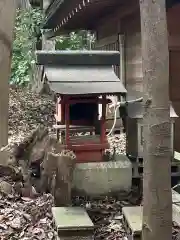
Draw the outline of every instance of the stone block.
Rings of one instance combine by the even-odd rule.
[[[52,210],[53,215],[54,219],[57,229],[59,238],[62,240],[93,240],[93,237],[94,225],[92,222],[85,209],[78,207],[56,207],[52,208]]]
[[[132,165],[130,161],[126,156],[122,154],[115,157],[114,161],[102,162],[81,163],[77,163],[74,173],[73,182],[73,189],[77,192],[82,193],[89,196],[93,196],[106,195],[110,193],[117,193],[123,191],[129,192],[131,190],[132,182]]]
[[[127,233],[128,233],[128,239],[131,240],[139,240],[141,239],[142,227],[142,209],[144,209],[140,206],[139,206],[131,207],[125,207],[122,209],[124,225],[125,225]]]

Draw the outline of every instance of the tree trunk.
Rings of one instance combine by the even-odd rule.
[[[16,6],[16,0],[9,0],[11,1],[4,0],[0,0],[0,10],[1,8],[0,17],[0,51],[0,73],[1,77],[0,86],[0,148],[7,145],[8,141],[8,118],[9,96],[9,85],[8,81],[10,76],[10,71],[12,52],[13,31],[14,27],[15,20]],[[0,152],[0,163],[5,164],[7,159],[6,158],[6,154],[3,153],[5,152]]]
[[[75,167],[75,159],[71,156],[64,156],[59,153],[48,152],[45,159],[44,160],[43,168],[44,168],[42,176],[42,183],[41,187],[42,191],[50,191],[54,197],[56,206],[69,206],[71,203],[71,192],[73,176],[73,172]]]
[[[144,129],[143,133],[144,137],[144,176],[143,191],[144,195],[143,222],[143,240],[168,240],[172,239],[172,205],[171,182],[171,151],[170,147],[171,143],[170,124],[169,86],[169,62],[168,43],[167,32],[166,15],[165,0],[140,0],[141,25],[142,37],[143,76],[144,78]]]

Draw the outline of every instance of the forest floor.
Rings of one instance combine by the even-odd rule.
[[[48,240],[52,239],[56,239],[57,234],[52,217],[51,208],[54,204],[53,198],[51,194],[45,194],[41,195],[37,194],[36,189],[32,188],[33,195],[24,197],[17,192],[18,187],[16,180],[11,177],[7,177],[0,174],[0,240],[9,240],[13,239],[24,240],[40,240],[44,239]],[[10,90],[9,117],[9,143],[20,143],[25,136],[31,131],[37,128],[39,124],[47,126],[52,133],[52,125],[54,121],[53,117],[54,113],[54,103],[51,97],[37,95],[29,91],[14,88]],[[122,207],[125,206],[140,204],[140,197],[138,188],[134,188],[130,194],[123,199],[121,195],[114,197],[105,197],[97,200],[87,199],[83,197],[75,196],[73,198],[73,205],[78,206],[84,206],[95,225],[95,240],[105,239],[110,240],[120,239],[125,240],[127,239],[125,230],[122,221]],[[122,149],[121,152],[125,152],[125,138],[124,133],[110,138],[111,148],[114,146]],[[180,239],[179,228],[174,225],[173,232],[173,239]]]

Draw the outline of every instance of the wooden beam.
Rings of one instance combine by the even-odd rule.
[[[0,73],[1,77],[0,82],[0,148],[7,145],[8,143],[8,122],[9,90],[9,83],[8,83],[10,75],[11,70],[10,70],[12,54],[12,50],[13,32],[15,20],[16,6],[16,0],[0,0],[0,10],[1,8],[0,15]],[[3,152],[1,152],[0,159],[0,163],[6,163],[3,161],[5,161]]]
[[[95,21],[96,27],[96,29],[100,27],[98,26],[104,25],[106,21],[107,21],[112,18],[112,17],[117,16],[118,19],[120,20],[124,18],[129,15],[130,15],[139,9],[139,4],[138,0],[130,0],[127,2],[123,2],[122,5],[118,6],[118,8],[114,11],[113,12],[113,13],[108,15],[108,19],[107,16],[107,15],[100,19],[99,19],[98,23],[96,22]],[[94,26],[95,28],[95,25]]]
[[[113,35],[99,40],[95,43],[95,48],[97,49],[98,47],[98,49],[105,46],[105,45],[110,44],[117,42],[118,42],[118,35]]]
[[[85,9],[86,8],[93,5],[98,4],[98,1],[96,0],[93,0],[89,1],[83,1],[76,3],[76,5],[70,9],[70,6],[68,11],[67,9],[67,13],[65,16],[64,14],[59,18],[58,22],[58,26],[54,28],[55,29],[49,31],[48,38],[52,37],[57,36],[63,32],[64,32],[64,26],[69,24],[70,20],[72,23],[73,18],[79,14],[79,13],[83,14],[83,12]],[[109,14],[109,16],[113,16],[116,15],[121,18],[122,18],[130,14],[139,8],[138,0],[129,0],[131,1],[127,3],[129,4],[124,4],[122,0],[122,5],[118,6],[116,11],[115,9],[112,14]],[[84,29],[89,30],[95,30],[97,27],[97,19],[94,19],[94,21],[91,19],[86,25]],[[104,18],[99,19],[99,16],[98,18],[98,24],[101,24],[102,21],[104,21]],[[71,31],[70,27],[69,29],[68,27],[69,32]],[[72,29],[72,31],[75,31],[75,29]],[[107,0],[105,1],[109,2]]]
[[[178,35],[170,35],[168,38],[168,42],[169,48],[170,50],[175,49],[180,49],[180,34]]]

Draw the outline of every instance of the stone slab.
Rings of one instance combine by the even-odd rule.
[[[174,153],[174,159],[180,161],[180,153],[176,151]]]
[[[57,228],[58,236],[57,240],[93,240],[94,225],[88,215],[84,208],[76,207],[55,207],[51,209],[53,210],[52,211],[55,223]]]
[[[125,207],[122,209],[123,215],[127,223],[133,234],[133,235],[136,234],[140,234],[142,230],[142,212],[143,208],[140,206],[136,206],[134,207]]]
[[[180,194],[177,192],[173,190],[172,191],[172,195],[173,209],[172,207],[173,213],[173,221],[176,222],[180,227]]]
[[[134,207],[126,207],[122,208],[123,217],[127,223],[133,234],[140,234],[142,231],[142,225],[143,207],[141,206],[136,206]],[[180,226],[180,194],[173,190],[172,191],[172,200],[173,206],[172,204],[173,214],[172,221],[173,221]]]
[[[75,230],[94,229],[94,225],[92,222],[85,209],[78,207],[54,207],[53,206],[52,211],[56,226],[58,229],[59,230]]]
[[[117,193],[123,191],[129,192],[131,190],[132,182],[132,165],[130,161],[127,156],[122,154],[115,157],[114,161],[104,162],[79,163],[77,163],[74,173],[73,182],[73,189],[80,193],[84,193],[85,195],[94,196],[106,195],[110,193]]]

